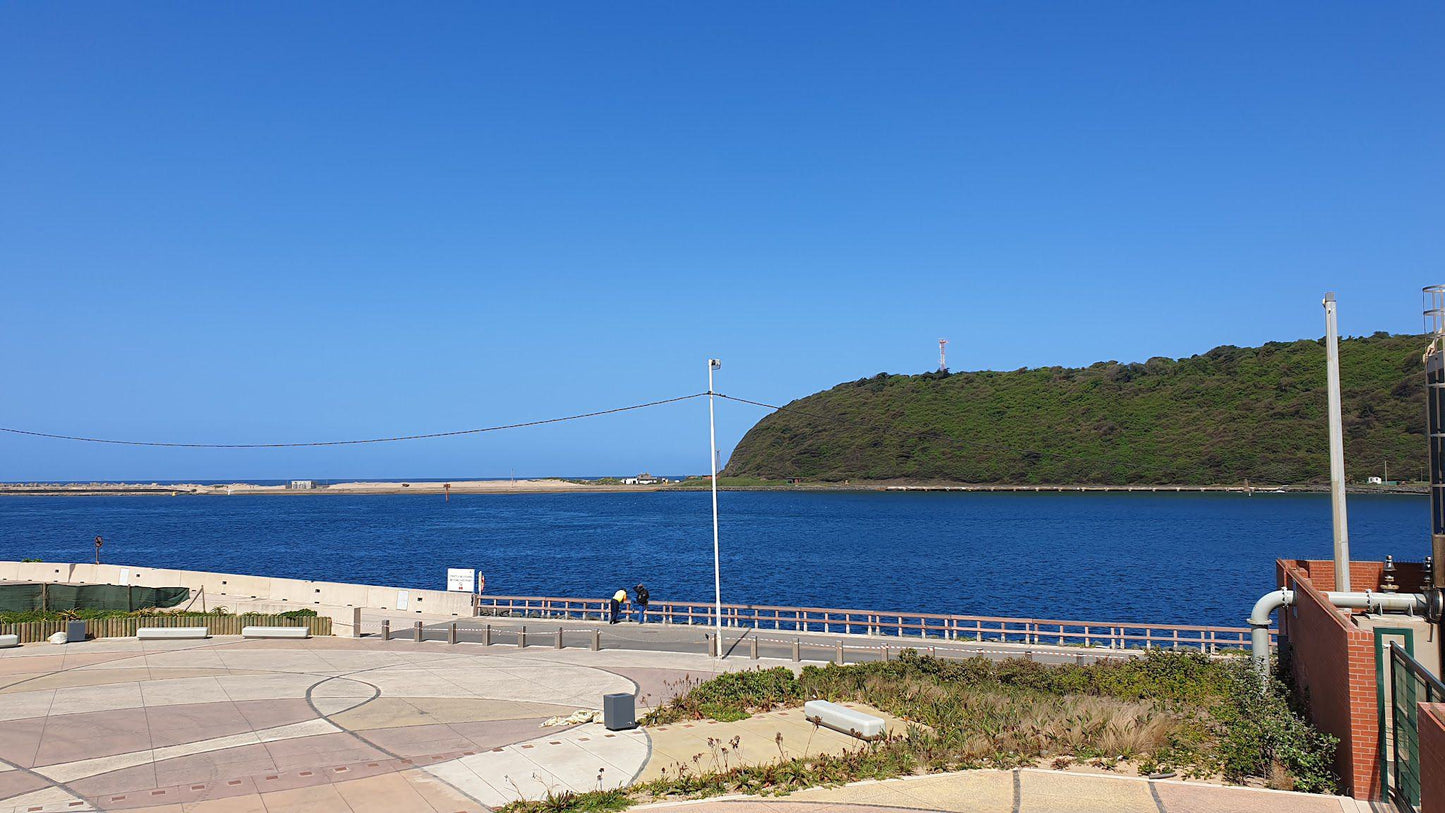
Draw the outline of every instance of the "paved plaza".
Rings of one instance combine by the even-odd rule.
[[[716,675],[717,663],[701,653],[572,649],[345,638],[273,641],[219,637],[198,641],[99,640],[67,645],[34,644],[0,651],[0,813],[113,810],[171,813],[481,811],[520,797],[623,786],[684,762],[703,769],[856,747],[857,740],[806,723],[797,709],[762,714],[735,723],[691,722],[611,733],[599,724],[543,727],[547,719],[599,707],[602,694],[624,691],[638,696],[640,713],[693,680]],[[844,810],[1268,810],[1272,813],[1354,810],[1353,802],[1333,798],[1038,771],[981,771],[805,791],[783,799],[725,799],[663,805],[657,808],[719,813]],[[722,668],[774,667],[787,661],[736,658]]]

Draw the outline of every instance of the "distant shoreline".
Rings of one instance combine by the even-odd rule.
[[[533,478],[512,480],[467,480],[448,483],[432,481],[346,482],[320,484],[310,488],[292,488],[285,485],[236,482],[228,484],[94,483],[0,483],[0,496],[228,496],[255,495],[298,496],[411,494],[437,496],[452,494],[627,493],[688,492],[707,490],[706,477],[678,483],[638,485],[601,483],[555,478]],[[974,484],[924,481],[760,482],[750,479],[740,483],[723,476],[718,483],[722,491],[795,492],[1104,493],[1235,493],[1256,494],[1328,492],[1327,484],[1277,485],[1142,485],[1058,484],[1038,485]],[[1387,485],[1352,485],[1347,490],[1353,494],[1428,494],[1428,485],[1411,483]]]

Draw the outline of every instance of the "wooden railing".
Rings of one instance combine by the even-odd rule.
[[[722,604],[723,626],[782,631],[905,637],[928,640],[1013,643],[1063,646],[1102,647],[1114,649],[1190,648],[1212,654],[1227,650],[1249,650],[1251,628],[1198,625],[1179,625],[978,616],[887,611],[732,604]],[[477,595],[474,602],[477,616],[500,616],[607,621],[608,600],[569,598]],[[717,614],[714,604],[705,603],[660,601],[649,604],[648,621],[686,625],[714,625]],[[635,604],[623,608],[635,612]]]
[[[331,618],[323,616],[289,617],[278,615],[248,614],[237,615],[160,615],[89,619],[85,621],[88,638],[132,637],[140,627],[173,627],[206,626],[211,635],[240,635],[243,626],[306,626],[313,636],[332,636]],[[0,634],[17,634],[22,644],[44,641],[52,634],[67,630],[68,621],[58,620],[0,624]]]

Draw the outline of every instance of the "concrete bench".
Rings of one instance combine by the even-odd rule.
[[[309,638],[309,632],[306,626],[284,627],[247,626],[242,629],[242,636],[246,638]]]
[[[15,634],[8,634],[6,635],[0,635],[0,648],[9,648],[19,646],[19,636]]]
[[[160,639],[203,639],[208,637],[208,628],[204,626],[193,627],[138,627],[136,637],[141,640]]]
[[[885,721],[881,718],[858,711],[827,701],[813,700],[804,704],[804,716],[809,721],[863,739],[873,739],[883,736],[885,732]]]

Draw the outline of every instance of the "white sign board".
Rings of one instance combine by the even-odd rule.
[[[476,571],[472,569],[448,568],[446,577],[447,591],[452,591],[472,593],[476,591]]]
[[[407,610],[409,602],[409,593],[405,589],[397,592],[397,610]]]

